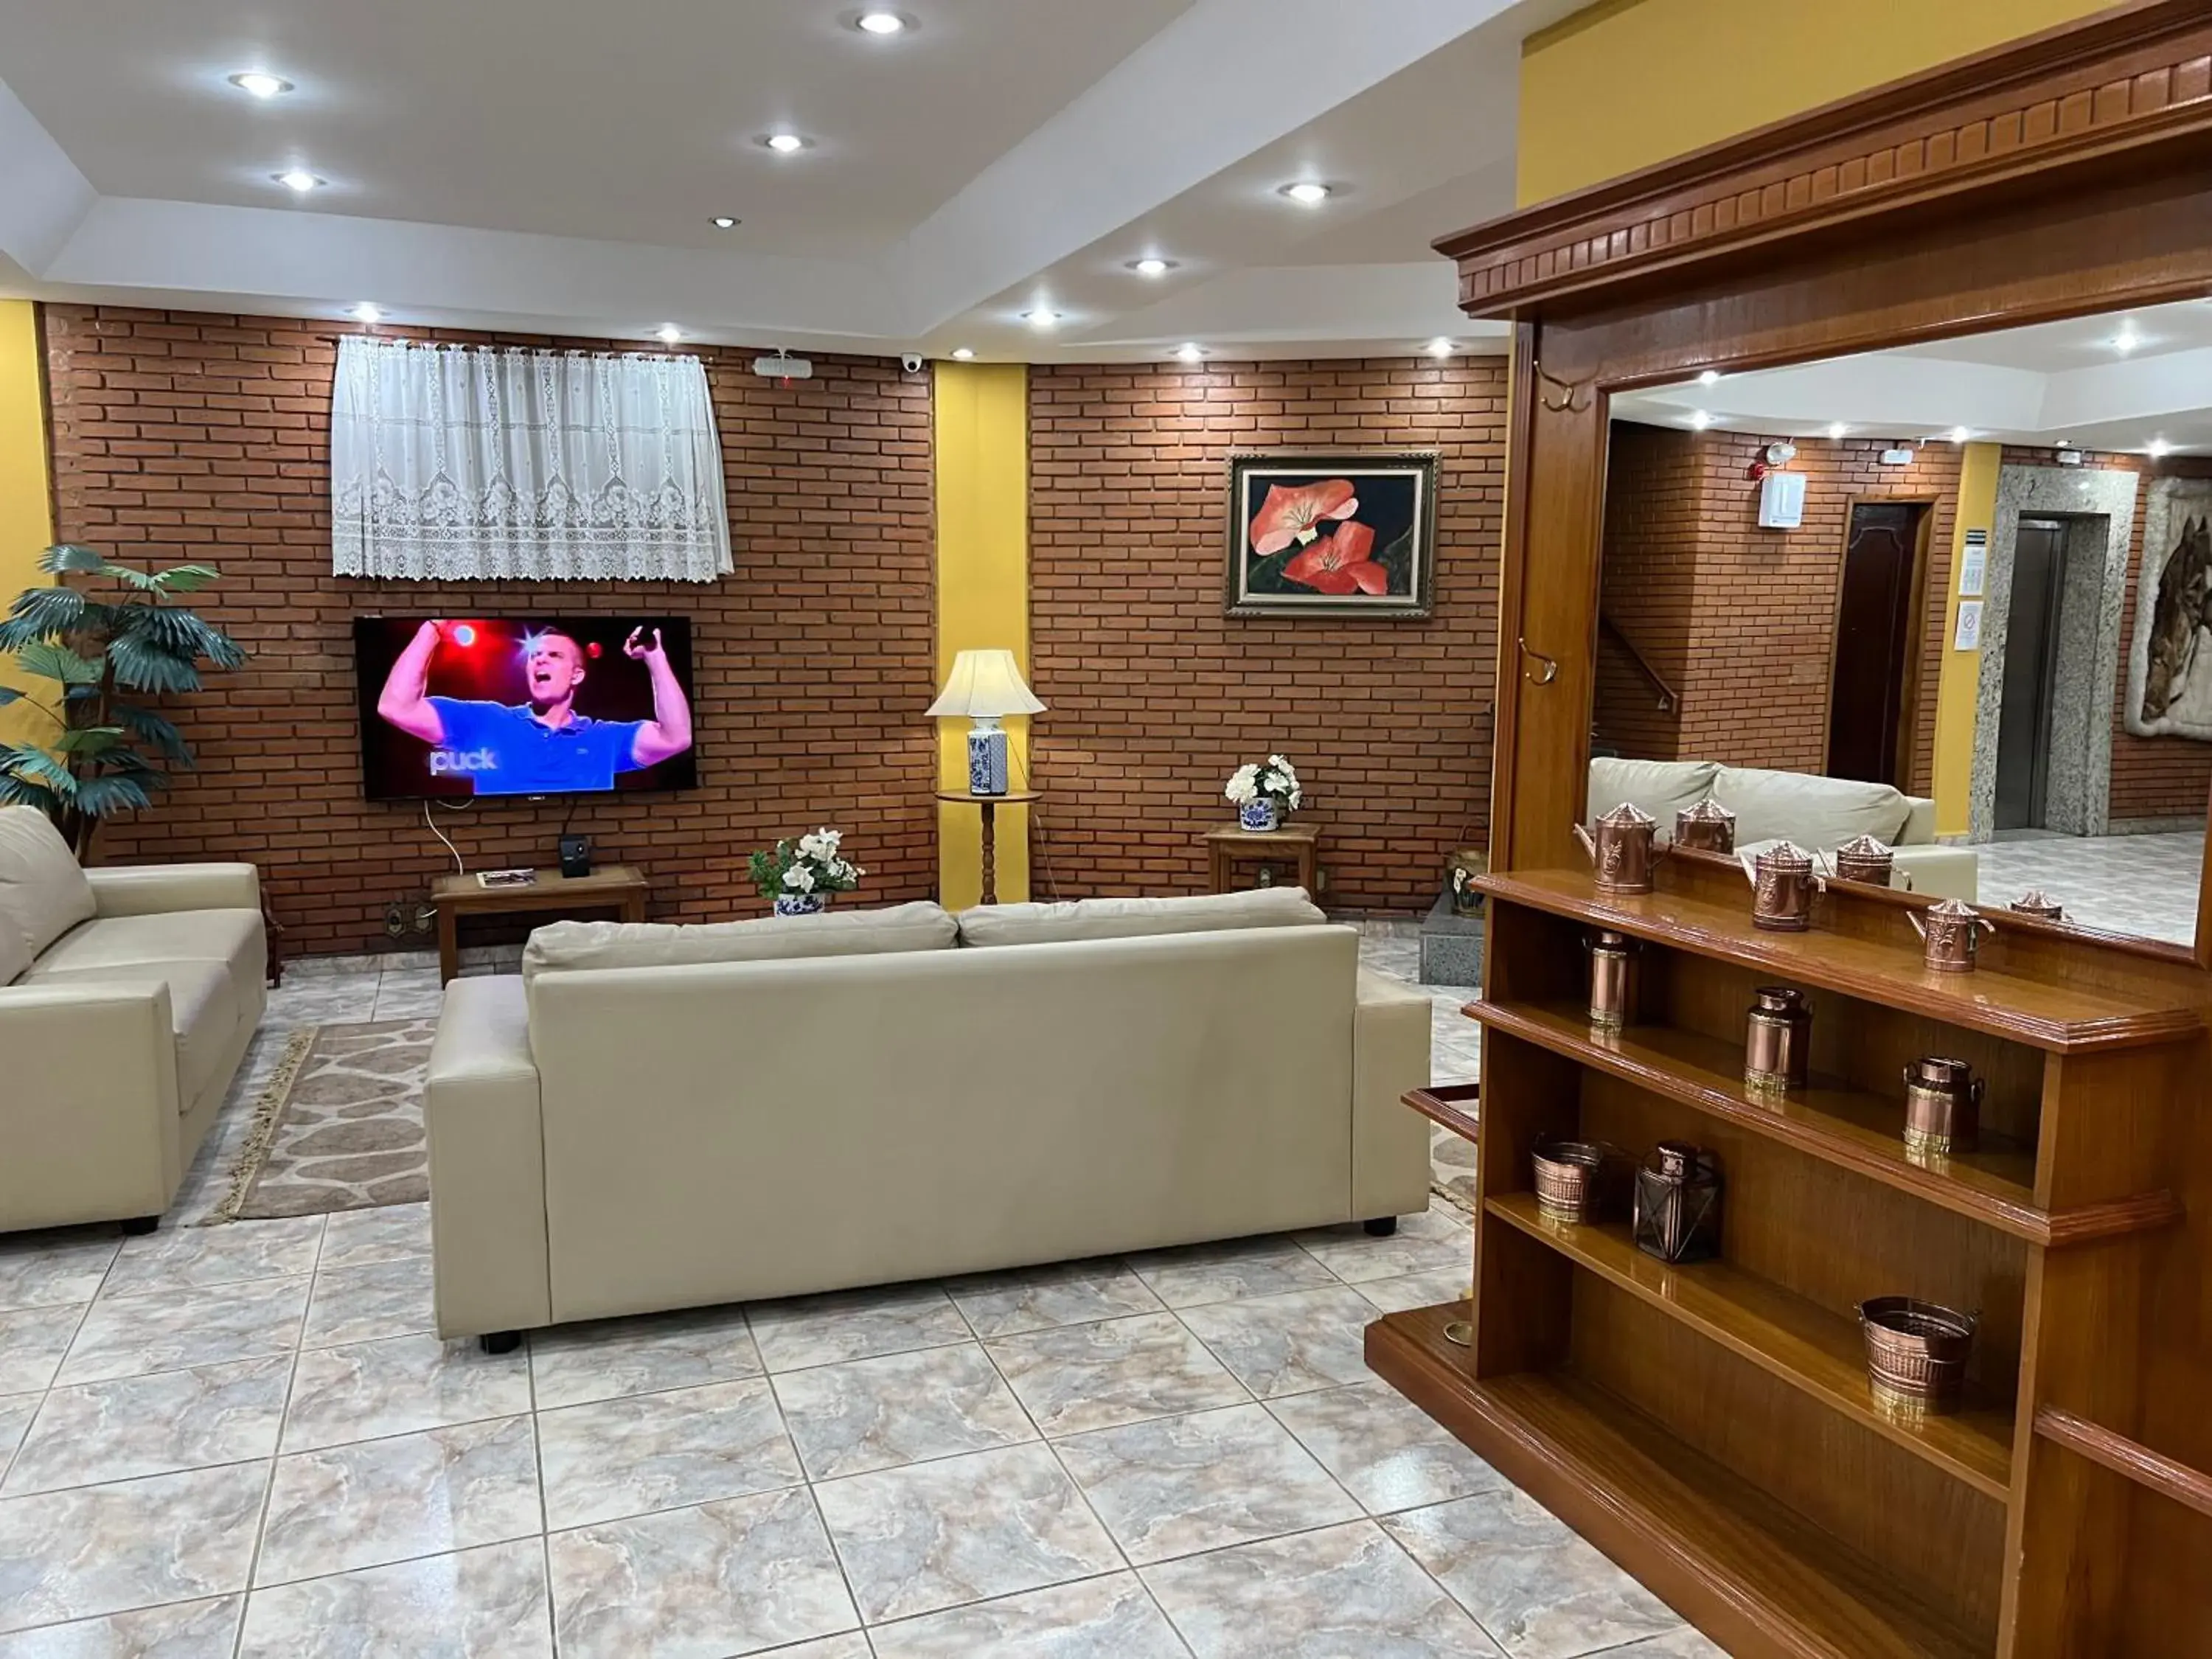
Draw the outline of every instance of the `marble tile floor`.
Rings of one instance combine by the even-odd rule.
[[[1381,1240],[1350,1226],[919,1285],[533,1333],[520,1352],[496,1358],[431,1334],[426,1205],[203,1230],[176,1224],[127,1242],[98,1229],[0,1238],[0,1659],[1368,1659],[1369,1655],[1701,1659],[1720,1651],[1363,1368],[1359,1330],[1379,1311],[1446,1300],[1463,1289],[1471,1242],[1462,1214],[1440,1203]],[[252,1062],[264,1074],[290,1025],[422,1011],[424,969],[289,974]]]
[[[2040,887],[2065,907],[2069,919],[2105,930],[2185,943],[2194,942],[2204,850],[2204,832],[2199,831],[2084,837],[2025,833],[1978,845],[1979,898],[1984,904],[2006,905],[2032,887]]]

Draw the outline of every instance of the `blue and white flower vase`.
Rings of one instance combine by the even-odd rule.
[[[1273,797],[1258,797],[1242,805],[1239,809],[1239,821],[1241,827],[1248,830],[1266,832],[1276,830],[1280,827],[1282,817],[1279,803]]]
[[[827,907],[828,896],[818,892],[793,892],[777,895],[773,902],[774,914],[779,916],[799,916],[821,914]]]

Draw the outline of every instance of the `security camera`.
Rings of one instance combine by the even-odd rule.
[[[908,373],[918,373],[924,368],[925,358],[921,354],[909,352],[902,355],[901,361],[902,368]]]

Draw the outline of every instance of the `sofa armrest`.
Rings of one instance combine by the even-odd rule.
[[[1404,1094],[1431,1081],[1431,1001],[1425,992],[1364,968],[1358,974],[1353,1038],[1352,1105],[1352,1205],[1354,1218],[1365,1219],[1420,1212],[1428,1207],[1431,1177],[1431,1156],[1428,1121],[1401,1103]]]
[[[517,975],[455,979],[447,987],[425,1079],[424,1108],[430,1170],[435,1313],[439,1334],[449,1338],[543,1327],[551,1322],[539,1073],[531,1052],[524,981]]]
[[[180,1104],[169,990],[165,984],[125,985],[80,980],[68,984],[0,987],[0,1054],[4,1054],[7,1080],[0,1104],[0,1231],[161,1215],[181,1176],[178,1148]]]
[[[1978,902],[1978,853],[1974,848],[1942,845],[1917,845],[1895,848],[1894,870],[1899,876],[1910,878],[1912,890],[1930,896]]]
[[[211,862],[97,868],[86,871],[100,918],[223,908],[260,909],[261,903],[257,867],[251,863]]]

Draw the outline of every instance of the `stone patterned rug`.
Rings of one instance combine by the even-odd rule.
[[[428,1197],[428,1171],[422,1103],[424,1075],[437,1021],[433,1018],[309,1028],[294,1035],[261,1097],[250,1133],[234,1168],[228,1195],[208,1218],[208,1225],[240,1219],[292,1217],[414,1202]]]

